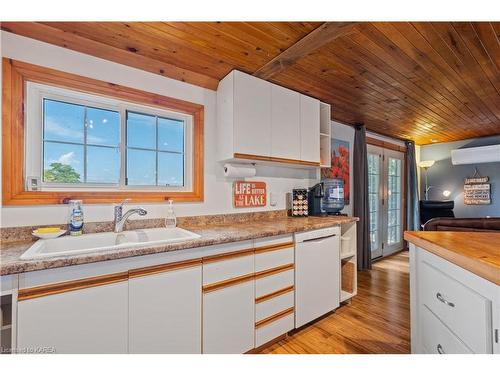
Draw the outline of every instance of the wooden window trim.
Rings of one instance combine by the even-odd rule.
[[[129,197],[133,202],[147,203],[164,202],[170,199],[180,202],[203,202],[204,195],[204,105],[197,104],[103,81],[93,79],[15,60],[3,58],[2,63],[3,72],[2,77],[3,106],[2,115],[2,186],[3,205],[37,205],[64,204],[70,199],[80,199],[85,203],[113,203]],[[27,81],[38,83],[119,99],[138,104],[180,112],[193,116],[193,141],[192,154],[193,170],[191,191],[173,192],[149,191],[98,191],[25,191],[24,169],[25,163],[24,138],[25,127],[24,116],[25,88]]]

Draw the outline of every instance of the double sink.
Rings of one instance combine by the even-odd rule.
[[[66,236],[53,239],[43,239],[37,241],[19,258],[23,260],[32,260],[50,257],[67,256],[128,248],[135,248],[167,244],[171,243],[188,241],[200,238],[198,234],[177,227],[175,228],[160,228],[125,231],[117,233],[111,232],[88,234],[76,237]]]

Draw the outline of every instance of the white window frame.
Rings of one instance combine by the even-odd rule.
[[[25,120],[25,180],[29,177],[39,177],[41,191],[140,191],[187,192],[192,191],[193,181],[193,117],[187,114],[159,108],[146,106],[116,99],[27,81],[26,87]],[[108,183],[57,183],[43,182],[43,99],[54,100],[107,110],[115,111],[120,114],[120,176],[118,184]],[[125,185],[126,174],[126,154],[127,150],[126,139],[126,111],[184,121],[184,186]]]

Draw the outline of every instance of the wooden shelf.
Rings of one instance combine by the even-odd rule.
[[[341,290],[340,297],[340,302],[343,302],[353,297],[353,294],[343,290]]]
[[[341,259],[342,260],[350,258],[355,256],[357,254],[355,253],[345,253],[347,254],[342,254],[340,255]]]

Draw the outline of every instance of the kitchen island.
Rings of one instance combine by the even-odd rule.
[[[411,339],[412,353],[446,354],[451,353],[500,353],[499,337],[500,315],[500,233],[462,232],[405,232],[404,238],[410,243],[410,284],[411,306]]]

